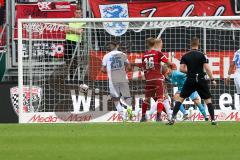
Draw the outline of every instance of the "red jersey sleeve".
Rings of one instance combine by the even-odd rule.
[[[158,54],[161,61],[165,63],[169,62],[168,61],[168,59],[162,52],[158,52],[160,53]]]

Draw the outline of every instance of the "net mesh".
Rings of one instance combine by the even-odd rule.
[[[58,23],[23,23],[23,34],[22,41],[24,46],[23,53],[23,80],[24,86],[37,87],[41,87],[41,100],[35,102],[31,100],[34,94],[30,94],[30,98],[25,98],[28,103],[28,111],[35,112],[72,112],[74,109],[74,96],[79,103],[76,103],[79,107],[78,111],[84,111],[84,107],[94,111],[97,105],[102,110],[116,110],[109,96],[108,80],[106,74],[101,73],[101,65],[103,56],[108,52],[108,43],[113,40],[120,42],[120,49],[127,54],[130,62],[135,63],[141,62],[141,58],[146,48],[146,39],[150,37],[161,38],[164,45],[162,50],[179,68],[179,61],[182,55],[189,50],[191,37],[199,37],[201,41],[200,50],[206,53],[209,58],[209,63],[213,72],[214,76],[217,80],[217,87],[210,86],[215,108],[219,109],[219,97],[225,93],[233,96],[236,92],[232,79],[230,85],[225,85],[224,80],[227,76],[228,66],[233,57],[234,52],[239,49],[240,37],[240,32],[238,26],[238,21],[178,21],[136,22],[106,22],[102,23],[98,22],[87,22],[81,27],[84,31],[80,34],[82,38],[78,42],[67,40],[65,30],[68,24],[63,24],[60,19]],[[142,99],[144,96],[144,79],[143,74],[139,68],[133,67],[132,71],[128,73],[129,83],[133,106],[137,107],[141,106]],[[82,92],[80,87],[81,83],[89,86],[87,93]],[[168,87],[169,96],[172,97],[173,91],[173,87]],[[79,35],[78,28],[72,29],[72,34]],[[80,99],[78,95],[84,95],[84,98]],[[206,36],[206,45],[204,40]]]

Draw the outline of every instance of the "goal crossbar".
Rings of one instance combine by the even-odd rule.
[[[148,17],[124,18],[67,18],[61,19],[62,24],[63,23],[79,22],[144,22],[142,21],[147,22],[166,21],[207,21],[212,20],[210,21],[221,20],[239,20],[240,18],[240,16],[202,16],[198,17],[154,17],[148,18]],[[54,18],[50,18],[44,19],[35,18],[33,19],[18,19],[18,24],[25,23],[48,23],[52,22],[53,23],[59,22],[59,19]]]

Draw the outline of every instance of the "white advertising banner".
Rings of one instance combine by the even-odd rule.
[[[22,113],[21,123],[65,123],[94,122],[122,122],[121,116],[115,111],[105,112],[105,114],[101,114],[101,115],[95,111],[91,111],[91,112],[70,113],[62,112],[52,112],[30,113]],[[215,110],[215,116],[217,121],[240,121],[240,111],[234,110]],[[204,118],[198,110],[192,110],[189,114],[189,120],[186,121],[204,121]],[[127,121],[130,122],[139,122],[141,117],[140,113],[134,117],[132,121]],[[150,116],[148,116],[148,121],[155,121],[156,115],[154,114]],[[179,113],[177,117],[177,121],[181,121],[183,115]],[[167,121],[166,115],[163,112],[162,117],[163,121]]]

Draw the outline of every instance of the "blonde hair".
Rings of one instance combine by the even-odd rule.
[[[155,39],[155,44],[162,43],[162,39]]]
[[[161,44],[162,42],[162,40],[160,39],[158,39],[151,37],[147,39],[147,44],[148,48],[152,48],[153,47],[157,44]]]
[[[155,44],[155,38],[151,37],[146,40],[148,48],[152,48]]]

